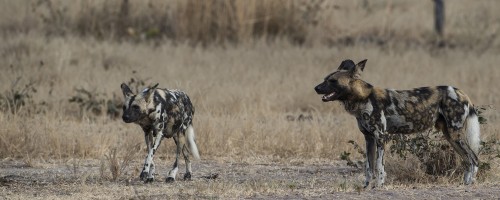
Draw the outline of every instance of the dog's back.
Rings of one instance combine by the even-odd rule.
[[[469,107],[472,106],[468,97],[459,89],[449,86],[438,86],[436,87],[423,87],[410,90],[398,90],[388,89],[382,90],[378,89],[374,89],[373,95],[374,101],[371,101],[379,105],[375,105],[383,110],[386,120],[386,129],[388,133],[396,133],[405,134],[425,131],[433,128],[440,115],[447,121],[453,121],[457,129],[462,127],[458,124],[463,124],[465,119],[464,115],[468,114]]]
[[[171,137],[172,134],[178,132],[184,132],[190,125],[191,127],[193,117],[195,110],[188,95],[183,92],[178,90],[160,89],[156,89],[153,94],[153,105],[155,106],[156,112],[152,112],[148,118],[153,119],[165,122],[165,137]]]

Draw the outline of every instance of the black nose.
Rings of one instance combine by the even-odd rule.
[[[320,90],[319,85],[314,88],[317,93],[320,93]]]
[[[129,116],[125,115],[123,115],[122,118],[124,122],[129,122],[130,120]]]

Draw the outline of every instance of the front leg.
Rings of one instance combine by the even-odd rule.
[[[364,133],[365,138],[366,150],[365,172],[365,181],[364,188],[367,188],[370,184],[370,180],[374,179],[375,169],[375,160],[377,156],[376,154],[377,150],[377,146],[375,136],[371,134],[367,133],[366,134]]]
[[[377,142],[377,184],[378,186],[382,186],[385,182],[386,173],[384,167],[385,169],[384,154],[385,148],[385,144],[383,140],[382,139],[378,139]]]
[[[382,140],[386,126],[385,125],[385,119],[382,114],[382,119],[380,116],[376,116],[373,118],[366,117],[365,119],[358,118],[358,124],[359,128],[364,135],[366,144],[366,151],[365,174],[366,177],[364,187],[366,188],[370,185],[370,181],[377,178],[377,185],[373,185],[372,187],[381,186],[385,183],[385,177],[386,175],[384,167],[384,154],[385,148],[384,141]],[[375,120],[379,118],[382,120]]]
[[[153,157],[157,149],[160,144],[163,137],[162,129],[154,131],[148,133],[147,135],[146,133],[146,142],[148,149],[148,153],[146,157],[143,170],[141,173],[140,177],[145,183],[152,182],[154,179],[154,172],[155,168],[153,160]]]
[[[145,131],[145,141],[147,148],[147,152],[148,152],[145,159],[144,164],[142,171],[140,175],[140,179],[146,182],[147,182],[147,179],[150,175],[150,165],[152,161],[152,159],[150,153],[153,145],[152,144],[153,139],[152,138],[153,132],[151,131]]]
[[[376,178],[377,182],[377,186],[382,186],[385,182],[386,173],[384,168],[384,157],[385,145],[382,139],[378,139],[373,135],[369,134],[365,134],[366,150],[365,174],[366,178],[364,187],[367,188],[372,180]]]

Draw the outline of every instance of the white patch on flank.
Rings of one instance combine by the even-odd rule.
[[[456,92],[453,88],[454,87],[448,86],[448,96],[453,99],[456,100],[458,99]]]

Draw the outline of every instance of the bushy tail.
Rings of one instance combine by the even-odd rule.
[[[200,159],[200,158],[197,146],[195,140],[195,135],[194,130],[192,126],[190,126],[187,128],[186,135],[186,143],[191,153],[196,159]]]
[[[476,155],[478,155],[479,150],[480,146],[480,127],[479,120],[477,115],[477,111],[474,109],[470,109],[469,114],[466,121],[466,130],[467,140],[471,149],[473,150]]]

